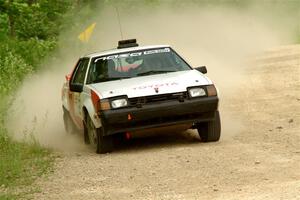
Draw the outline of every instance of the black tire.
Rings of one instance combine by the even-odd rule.
[[[219,111],[216,111],[215,113],[215,117],[213,121],[205,122],[197,124],[198,133],[201,139],[201,141],[206,142],[212,142],[219,141],[221,134],[221,123],[220,118]]]
[[[104,130],[101,126],[101,128],[95,128],[95,127],[89,115],[87,114],[86,118],[86,122],[84,124],[84,135],[85,143],[87,143],[91,145],[92,147],[96,149],[96,153],[101,154],[111,152],[113,149],[113,137],[111,136],[104,136]]]
[[[64,108],[63,109],[63,115],[64,125],[65,131],[69,134],[75,134],[77,131],[77,129],[73,121],[72,120],[70,115],[68,111]]]
[[[83,124],[84,126],[84,135],[83,133],[84,139],[84,143],[87,145],[91,144],[90,143],[90,141],[87,128],[87,127],[85,120]]]

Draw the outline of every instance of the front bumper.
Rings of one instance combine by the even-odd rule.
[[[219,102],[217,95],[212,97],[207,97],[191,99],[187,99],[183,102],[176,101],[169,101],[156,103],[145,105],[140,108],[134,107],[103,111],[100,115],[104,129],[105,135],[111,135],[117,133],[124,132],[128,132],[151,128],[181,124],[201,122],[214,120],[215,112],[218,108],[218,100]],[[131,119],[128,118],[129,113]]]

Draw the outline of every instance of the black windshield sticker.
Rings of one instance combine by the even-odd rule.
[[[112,55],[104,57],[98,58],[94,61],[95,63],[99,60],[108,60],[120,58],[124,58],[137,56],[153,54],[160,53],[170,52],[170,48],[166,48],[162,49],[158,49],[142,51],[139,52],[129,53],[120,54]]]

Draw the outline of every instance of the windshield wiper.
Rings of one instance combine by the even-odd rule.
[[[151,71],[141,72],[143,73],[138,73],[137,76],[142,76],[154,74],[158,74],[172,72],[176,72],[174,71],[160,70],[149,70]]]
[[[127,77],[123,76],[125,77],[110,77],[105,80],[111,81],[109,80],[119,80],[124,79],[131,78],[133,77]]]
[[[133,77],[106,77],[104,78],[98,79],[93,81],[92,83],[98,83],[110,81],[119,80],[131,78]]]

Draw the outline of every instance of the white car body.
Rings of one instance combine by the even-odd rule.
[[[70,82],[72,79],[72,74],[66,77],[66,81],[63,86],[62,95],[62,102],[64,111],[69,113],[70,117],[78,129],[83,129],[86,116],[84,115],[88,114],[93,123],[94,126],[97,130],[103,126],[101,116],[95,108],[95,104],[93,101],[91,93],[94,92],[100,100],[104,99],[108,99],[121,96],[125,96],[129,99],[150,96],[172,94],[181,94],[187,92],[187,88],[194,87],[213,85],[213,83],[207,76],[195,69],[184,71],[178,71],[170,73],[157,74],[110,81],[97,83],[87,84],[87,76],[93,59],[107,56],[106,59],[111,55],[117,54],[124,57],[128,56],[128,52],[139,51],[144,51],[150,49],[157,49],[172,48],[167,45],[159,45],[155,46],[133,47],[105,51],[84,56],[80,59],[89,59],[81,62],[88,62],[83,85],[81,92],[75,92],[70,90]],[[218,106],[217,105],[213,107],[216,111]]]

